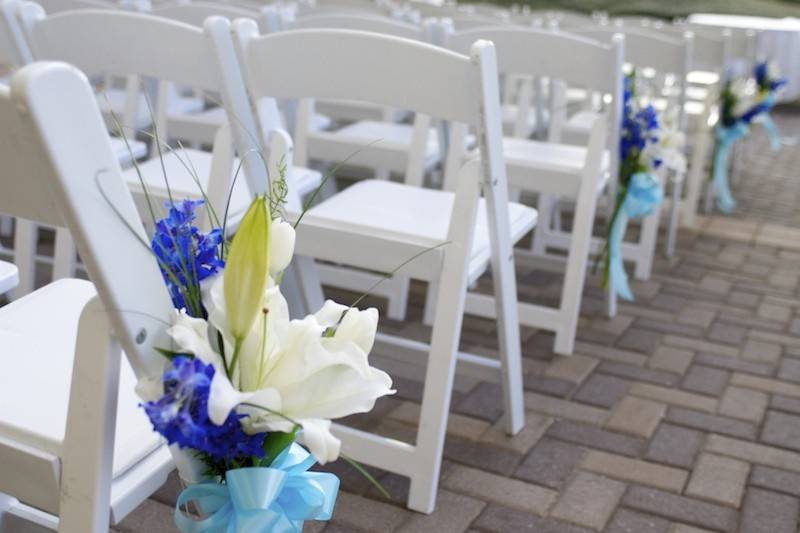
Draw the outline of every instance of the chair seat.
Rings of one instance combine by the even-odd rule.
[[[98,104],[108,126],[113,132],[117,128],[111,117],[112,111],[124,128],[146,129],[151,125],[155,109],[151,112],[144,94],[139,94],[135,125],[123,124],[123,119],[126,100],[126,90],[113,88],[101,91],[97,96]],[[183,96],[175,93],[168,100],[167,114],[199,112],[204,108],[204,101],[200,98]],[[153,107],[156,103],[151,101]]]
[[[123,139],[115,136],[110,136],[112,149],[122,167],[130,166],[134,160],[139,160],[147,155],[147,144],[141,141],[134,139],[128,139],[127,142]]]
[[[2,261],[0,261],[0,295],[5,293],[16,287],[19,281],[17,268],[14,264]]]
[[[390,122],[366,121],[357,122],[334,131],[334,133],[344,138],[352,139],[358,144],[365,145],[378,141],[375,145],[385,148],[391,148],[406,153],[410,152],[413,135],[413,126],[408,124],[399,124]],[[429,168],[437,163],[440,156],[438,136],[433,127],[429,132],[425,150],[425,168]]]
[[[309,210],[301,223],[320,225],[346,233],[350,231],[361,234],[366,231],[371,235],[398,238],[427,247],[446,241],[455,194],[451,192],[420,188],[382,180],[366,180],[357,183]],[[491,256],[485,201],[481,198],[478,209],[476,232],[470,258],[470,279],[474,279],[485,270]],[[536,225],[538,215],[535,209],[516,203],[509,203],[509,214],[512,243],[516,243]]]
[[[0,470],[0,492],[6,492],[29,504],[42,507],[48,512],[57,513],[58,487],[54,486],[56,509],[52,508],[53,496],[36,483],[24,481],[52,468],[53,460],[61,457],[65,432],[79,315],[85,305],[96,293],[94,286],[86,280],[63,279],[46,286],[0,309],[0,364],[4,370],[0,374],[0,456],[3,466]],[[153,429],[148,419],[139,405],[140,401],[134,391],[136,380],[127,359],[122,357],[114,449],[113,478],[119,477],[162,445],[162,439]],[[8,460],[13,447],[23,450],[25,460]]]
[[[716,84],[720,81],[720,77],[718,73],[709,71],[692,71],[687,74],[687,82],[694,85],[711,86]]]
[[[200,199],[204,196],[201,191],[208,192],[208,182],[212,161],[212,153],[188,148],[163,153],[163,161],[172,194],[178,200],[187,198]],[[160,159],[157,155],[143,163],[139,164],[139,168],[150,195],[163,200],[169,197]],[[251,203],[252,196],[242,169],[235,183],[229,209],[229,227],[234,227]],[[301,167],[292,167],[287,178],[287,183],[302,197],[317,188],[322,180],[319,172]],[[143,191],[139,175],[134,167],[122,172],[132,191],[142,195]],[[232,166],[231,173],[235,172],[239,162],[237,158]],[[217,213],[217,217],[222,217],[224,213]]]
[[[404,120],[409,117],[410,113],[405,110],[393,109],[388,109],[382,106],[365,102],[341,100],[334,100],[320,99],[316,101],[314,106],[316,111],[333,119],[341,121],[380,120],[387,120],[391,122],[399,122]]]
[[[227,115],[224,107],[213,107],[195,112],[173,112],[167,114],[167,129],[169,137],[199,144],[212,144],[219,128],[227,122]],[[329,128],[333,122],[329,117],[315,112],[311,119],[311,130],[316,131]]]

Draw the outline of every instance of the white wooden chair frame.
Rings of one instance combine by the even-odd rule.
[[[486,42],[475,43],[470,58],[421,43],[377,34],[339,30],[301,30],[259,37],[253,21],[235,21],[234,30],[249,91],[255,102],[262,98],[346,98],[383,105],[393,105],[448,121],[472,124],[480,129],[482,165],[474,160],[462,166],[460,158],[452,172],[457,183],[446,246],[428,251],[403,268],[406,276],[439,284],[439,298],[430,345],[379,333],[373,353],[426,364],[420,423],[415,445],[342,426],[335,426],[346,452],[357,460],[411,478],[408,506],[412,509],[428,513],[434,509],[456,361],[463,371],[504,384],[507,431],[515,434],[524,424],[522,396],[519,327],[517,318],[513,259],[509,237],[506,181],[500,143],[499,98],[493,45]],[[472,242],[482,173],[491,247],[491,262],[496,282],[500,362],[458,352]],[[296,254],[386,273],[436,243],[415,242],[404,236],[341,231],[315,222],[313,208],[298,226]],[[312,278],[301,280],[311,309],[321,304],[322,293]],[[451,95],[440,89],[454,83],[465,90]],[[282,76],[267,75],[279,67],[285,71]],[[320,49],[336,53],[320,54]],[[423,78],[414,75],[426,71]]]
[[[558,238],[567,251],[565,279],[558,308],[519,301],[520,324],[555,332],[554,352],[570,356],[573,351],[590,247],[592,243],[591,235],[598,193],[603,180],[602,162],[607,134],[618,137],[622,84],[622,77],[611,74],[622,67],[623,39],[610,46],[562,33],[530,29],[502,27],[485,27],[454,34],[449,37],[448,47],[459,52],[478,37],[493,41],[498,49],[499,74],[527,74],[533,77],[550,77],[561,78],[583,87],[595,88],[606,93],[621,95],[612,102],[610,117],[597,119],[593,125],[585,158],[580,170],[549,169],[544,165],[536,169],[507,162],[510,188],[573,199],[576,203],[573,235],[553,236]],[[470,292],[467,298],[466,313],[486,317],[493,317],[491,297]],[[552,268],[564,269],[564,258],[543,260],[542,255],[517,248],[515,254],[521,262],[532,263]],[[571,59],[568,68],[563,60],[553,54],[551,50],[563,50]],[[546,204],[545,211],[539,211],[540,223],[547,224]],[[615,159],[610,159],[609,173],[616,175]],[[426,302],[426,315],[430,317],[432,301]]]
[[[69,226],[99,294],[87,301],[79,322],[66,431],[61,455],[56,456],[4,439],[0,444],[3,459],[30,470],[24,479],[8,479],[8,470],[0,471],[0,484],[6,495],[0,495],[0,523],[12,528],[18,520],[68,533],[108,531],[109,519],[115,524],[161,485],[173,466],[166,446],[157,449],[112,483],[111,474],[121,346],[137,376],[158,374],[162,361],[154,348],[170,346],[163,323],[171,321],[174,312],[155,261],[149,251],[136,241],[146,239],[128,189],[123,180],[87,78],[72,67],[61,64],[32,64],[15,74],[11,93],[0,89],[0,150],[10,175],[25,176],[24,180],[0,181],[0,209],[44,224]],[[4,312],[13,313],[14,303]],[[77,131],[75,117],[81,117]],[[58,518],[49,513],[59,511]]]

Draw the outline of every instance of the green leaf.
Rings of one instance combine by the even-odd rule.
[[[176,357],[180,356],[184,356],[192,359],[195,355],[183,352],[179,352],[172,350],[163,348],[155,347],[154,349],[161,355],[171,361]]]
[[[268,434],[263,443],[263,448],[265,452],[265,456],[258,461],[261,466],[270,466],[279,455],[295,441],[298,428],[297,427],[290,433],[275,432]]]

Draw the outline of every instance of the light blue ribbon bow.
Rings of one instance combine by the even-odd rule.
[[[294,443],[274,460],[271,467],[255,467],[230,470],[226,474],[226,484],[202,483],[189,486],[180,494],[176,504],[175,524],[182,533],[301,533],[305,520],[329,520],[332,515],[339,487],[339,479],[333,474],[307,471],[315,462],[315,458],[298,444]],[[201,520],[193,520],[182,509],[189,501],[194,501],[206,517]]]
[[[621,251],[621,246],[629,220],[645,217],[653,212],[663,199],[663,186],[656,177],[649,173],[639,172],[631,176],[623,201],[612,223],[609,235],[608,247],[609,269],[609,280],[613,289],[617,295],[627,300],[633,300],[633,296],[624,267]]]
[[[763,126],[766,132],[770,142],[771,150],[775,152],[779,151],[781,147],[780,135],[776,125],[768,112],[775,106],[775,95],[773,91],[770,91],[764,101],[765,111],[760,115],[759,120]]]
[[[748,125],[741,121],[736,121],[731,127],[725,127],[720,124],[717,128],[716,132],[717,144],[714,159],[713,187],[716,194],[716,203],[718,208],[724,213],[729,213],[735,208],[736,203],[732,196],[729,185],[728,178],[728,166],[731,149],[736,141],[746,136],[749,130]]]

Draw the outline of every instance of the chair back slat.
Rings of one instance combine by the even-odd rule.
[[[259,37],[253,21],[235,21],[234,26],[239,38],[245,65],[258,65],[258,68],[244,68],[253,97],[337,99],[359,101],[422,112],[436,118],[473,124],[478,124],[478,95],[474,94],[476,69],[468,57],[424,43],[366,32],[343,30],[294,30]],[[453,87],[453,92],[430,91],[429,87]],[[336,54],[319,54],[318,50],[336,50]],[[364,83],[364,73],[370,73],[369,83]]]
[[[0,0],[0,64],[4,64],[7,66],[15,67],[29,63],[31,60],[31,54],[18,20],[17,13],[23,2],[20,0]]]
[[[499,74],[523,74],[535,76],[547,76],[564,81],[571,85],[598,91],[613,92],[617,83],[618,72],[612,69],[615,67],[613,45],[597,42],[590,39],[565,33],[513,27],[493,26],[477,28],[455,33],[448,37],[447,47],[457,52],[464,53],[478,39],[492,40],[497,50]]]
[[[164,359],[154,349],[170,346],[164,326],[172,322],[174,312],[129,190],[123,179],[92,90],[85,76],[73,67],[62,63],[34,63],[21,69],[14,75],[10,91],[0,88],[0,157],[4,162],[4,179],[0,181],[0,212],[48,224],[66,226],[71,230],[79,253],[111,319],[116,337],[120,340],[137,375],[154,375]]]
[[[355,14],[318,14],[300,18],[291,24],[291,29],[341,29],[367,31],[422,41],[424,35],[421,27],[384,17]]]
[[[601,42],[610,42],[615,34],[623,34],[625,38],[625,61],[640,68],[651,67],[661,74],[682,74],[686,68],[686,40],[679,37],[666,36],[654,31],[641,28],[592,26],[587,28],[576,28],[569,31]]]
[[[65,12],[50,17],[30,4],[23,12],[23,22],[36,60],[64,61],[75,65],[88,74],[130,75],[135,74],[173,82],[204,90],[218,91],[221,85],[219,72],[214,63],[206,60],[213,55],[211,42],[199,27],[144,14],[107,10],[84,10]]]

